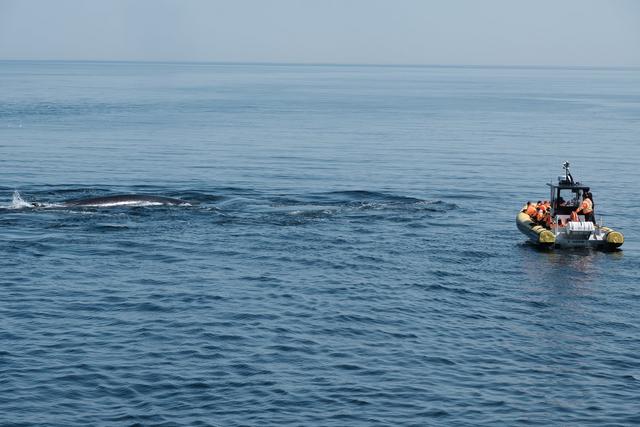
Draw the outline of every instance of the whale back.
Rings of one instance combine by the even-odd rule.
[[[182,205],[189,205],[189,203],[183,200],[174,198],[150,195],[113,195],[111,196],[106,196],[87,198],[69,200],[64,202],[65,206],[76,207],[103,207],[120,206],[171,205],[175,206]]]

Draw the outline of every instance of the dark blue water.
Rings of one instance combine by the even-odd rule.
[[[465,68],[0,62],[0,425],[178,425],[302,425],[343,426],[388,425],[631,425],[640,423],[640,239],[638,213],[640,202],[640,75],[637,70]],[[515,228],[515,214],[525,201],[547,197],[546,183],[561,173],[562,160],[572,161],[574,177],[590,184],[603,221],[626,234],[621,252],[535,250]],[[193,206],[63,208],[62,200],[124,193],[156,194],[189,200]],[[15,189],[25,201],[46,204],[34,209],[19,202]]]

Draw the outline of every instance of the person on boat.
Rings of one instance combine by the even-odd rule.
[[[545,200],[542,205],[541,207],[545,212],[551,208],[551,204],[550,201],[546,200]]]
[[[545,208],[543,204],[541,208],[538,212],[536,216],[536,220],[538,224],[548,229],[551,229],[552,223],[553,223],[551,215],[551,210],[549,206],[549,208]]]
[[[529,216],[529,217],[534,218],[534,217],[536,213],[536,209],[532,202],[530,201],[528,201],[526,206],[523,210],[523,212]]]
[[[542,209],[542,201],[538,200],[535,206],[535,212],[534,216],[536,216],[539,210]]]
[[[535,223],[536,221],[539,225],[543,225],[545,222],[545,209],[541,206],[537,211],[535,218]]]
[[[551,215],[551,208],[549,205],[544,211],[544,215],[543,220],[544,224],[543,224],[546,228],[551,229],[552,227],[553,221]]]
[[[590,194],[588,191],[583,194],[583,200],[579,208],[575,212],[576,214],[581,213],[585,216],[585,221],[589,221],[594,222],[593,207],[593,203],[590,198]]]

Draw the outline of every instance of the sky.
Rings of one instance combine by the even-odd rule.
[[[311,63],[378,64],[564,66],[640,66],[640,0],[226,0],[0,0],[0,59],[102,60]]]

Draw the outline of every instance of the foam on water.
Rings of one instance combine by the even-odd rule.
[[[9,206],[10,209],[21,209],[34,207],[31,203],[24,201],[20,194],[16,189],[13,193],[12,198],[11,204]]]

